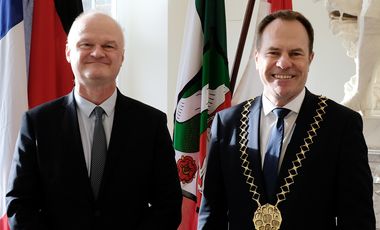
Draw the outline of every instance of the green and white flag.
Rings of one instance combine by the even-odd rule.
[[[207,152],[209,127],[216,112],[230,106],[231,100],[230,84],[227,55],[225,10],[224,1],[218,0],[195,0],[189,2],[188,10],[186,20],[185,31],[181,58],[180,62],[177,89],[177,102],[175,114],[174,134],[173,136],[176,155],[177,166],[183,192],[182,221],[181,225],[179,229],[184,230],[195,230],[197,226],[197,211],[200,203],[202,186],[202,180],[205,170],[205,166],[204,162]]]

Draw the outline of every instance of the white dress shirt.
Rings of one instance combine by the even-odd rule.
[[[94,128],[95,124],[95,115],[91,113],[97,105],[91,102],[80,96],[76,89],[74,92],[74,97],[76,102],[79,127],[80,131],[83,150],[89,177],[91,170],[91,154]],[[114,113],[117,95],[117,90],[115,89],[114,93],[105,101],[98,106],[102,107],[105,112],[103,115],[103,124],[107,142],[107,149],[109,144],[113,121],[114,117]]]
[[[271,111],[277,107],[272,104],[270,100],[263,95],[262,98],[262,103],[263,107],[261,111],[260,128],[260,148],[262,163],[263,167],[267,147],[271,131],[271,130],[275,125],[277,121],[277,116]],[[289,143],[294,130],[296,125],[295,122],[297,118],[299,111],[305,96],[305,87],[300,94],[282,108],[286,108],[290,110],[289,114],[284,118],[284,123],[285,127],[284,132],[284,137],[280,157],[278,171],[282,163],[285,151]]]

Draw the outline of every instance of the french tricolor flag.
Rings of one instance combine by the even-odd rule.
[[[8,229],[6,214],[6,210],[5,197],[7,185],[9,170],[13,154],[15,144],[20,124],[21,115],[27,108],[27,74],[26,65],[25,42],[24,22],[23,13],[23,4],[22,0],[2,0],[0,3],[0,18],[1,22],[0,29],[0,200],[0,230],[4,230]]]
[[[22,115],[27,109],[66,94],[73,88],[73,75],[70,67],[65,58],[65,46],[67,35],[73,21],[83,10],[82,0],[0,0],[0,230],[8,230],[5,198],[7,187],[9,171]]]

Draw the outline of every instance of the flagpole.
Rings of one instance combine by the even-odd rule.
[[[233,66],[233,69],[231,75],[230,88],[231,86],[231,94],[233,95],[237,77],[238,71],[239,69],[242,56],[249,27],[254,7],[255,3],[255,0],[249,0],[247,4],[241,32],[237,49]]]

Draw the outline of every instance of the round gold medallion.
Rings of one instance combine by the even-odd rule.
[[[279,230],[281,225],[282,219],[280,211],[277,207],[270,204],[266,204],[262,206],[257,207],[259,208],[254,212],[253,222],[256,230]]]

